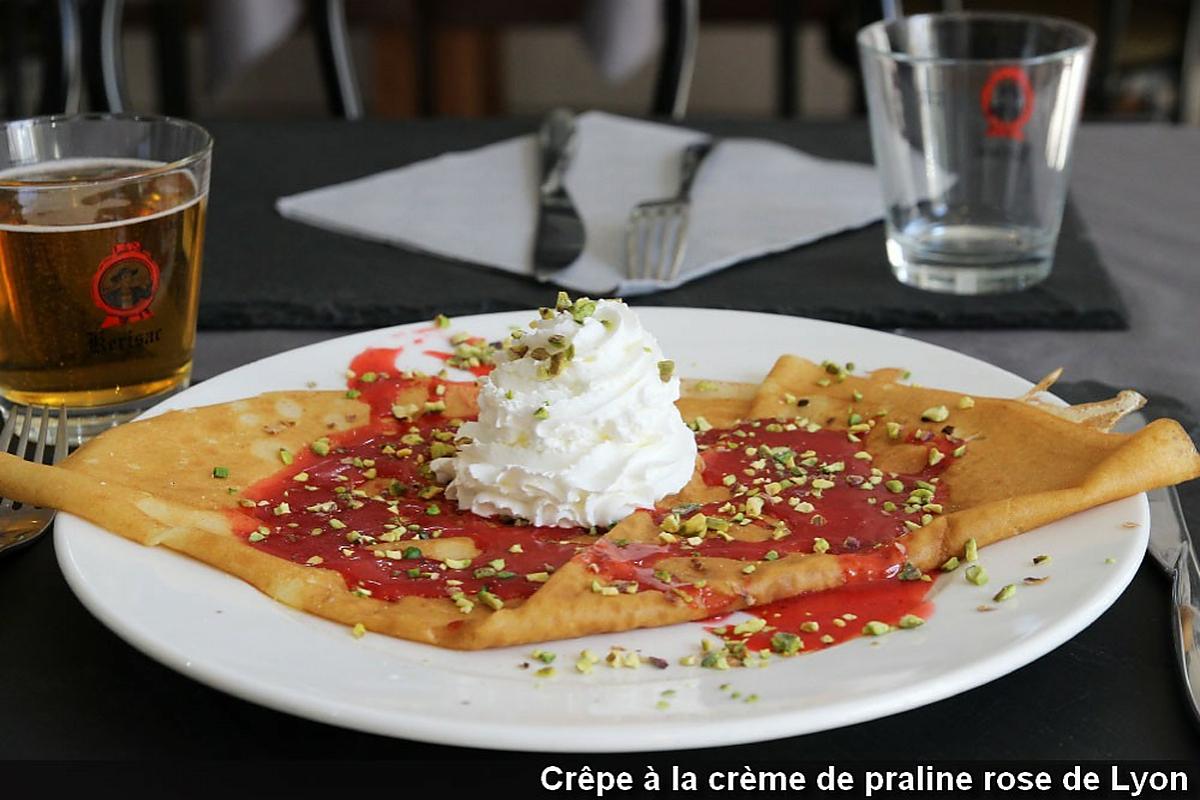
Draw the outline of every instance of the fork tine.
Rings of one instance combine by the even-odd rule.
[[[681,219],[679,214],[676,210],[668,219],[669,233],[667,240],[667,248],[663,255],[659,277],[659,283],[664,284],[668,282],[672,273],[681,241],[679,234]]]
[[[670,272],[668,279],[670,281],[677,279],[686,249],[686,238],[689,222],[689,214],[685,211],[680,215],[677,233],[677,237],[674,249]]]
[[[50,410],[49,406],[40,406],[40,412],[41,410],[38,435],[35,452],[34,462],[40,464],[44,463],[44,458],[49,431]]]
[[[654,279],[661,283],[669,266],[668,262],[669,258],[667,247],[672,218],[664,209],[659,215],[657,222],[657,256],[655,262],[655,272]]]
[[[30,438],[33,416],[33,406],[25,406],[24,410],[21,433],[18,442],[15,454],[20,458],[26,458]],[[14,507],[14,501],[10,498],[5,498],[0,504],[0,509],[7,509],[12,510]]]
[[[652,235],[653,220],[650,212],[644,212],[640,220],[638,238],[638,278],[645,279],[649,276],[650,262],[650,250]]]
[[[54,450],[52,456],[52,464],[58,464],[67,454],[69,437],[67,423],[67,410],[65,405],[59,407],[58,417],[56,427],[56,438]]]
[[[636,211],[632,215],[627,225],[625,238],[626,252],[626,274],[631,280],[639,277],[638,250],[640,238],[640,219]]]
[[[0,452],[8,452],[10,446],[12,442],[13,434],[15,430],[15,422],[18,412],[16,407],[13,406],[8,409],[8,413],[2,430],[0,430]]]

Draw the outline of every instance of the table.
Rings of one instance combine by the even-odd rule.
[[[243,758],[354,759],[398,758],[437,762],[490,759],[548,763],[539,755],[503,755],[392,740],[297,719],[232,698],[184,678],[135,651],[92,618],[69,591],[57,567],[49,536],[33,547],[0,561],[0,739],[3,757],[29,759]],[[1037,759],[1198,759],[1200,731],[1189,716],[1174,671],[1167,615],[1167,582],[1149,560],[1112,610],[1070,642],[1017,672],[959,696],[884,720],[793,739],[721,749],[712,755],[730,763],[761,759],[866,760]],[[1132,329],[1120,332],[978,331],[902,331],[910,335],[974,355],[1033,379],[1063,364],[1069,377],[1094,379],[1200,404],[1200,355],[1196,306],[1200,298],[1200,230],[1194,218],[1194,187],[1200,184],[1200,131],[1156,126],[1086,126],[1080,133],[1073,185],[1076,201],[1128,304]],[[194,375],[200,380],[254,359],[335,335],[329,330],[201,331]],[[768,136],[777,123],[745,123],[744,132]],[[238,232],[210,225],[209,239],[215,243]],[[263,157],[287,158],[264,137]],[[1190,500],[1200,493],[1195,485],[1185,490]],[[630,764],[652,763],[639,756],[628,759]]]

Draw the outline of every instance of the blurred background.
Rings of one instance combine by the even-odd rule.
[[[854,39],[855,30],[882,15],[881,2],[817,0],[0,0],[0,61],[3,65],[0,109],[6,119],[67,110],[138,110],[209,119],[240,118],[487,116],[540,113],[557,104],[643,115],[829,119],[863,115]],[[1200,0],[1043,0],[1039,2],[910,2],[902,4],[905,13],[939,10],[1012,10],[1058,15],[1084,22],[1097,32],[1098,41],[1085,114],[1090,119],[1200,123]]]

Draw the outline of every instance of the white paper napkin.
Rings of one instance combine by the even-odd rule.
[[[325,228],[531,276],[531,251],[536,222],[538,163],[535,137],[529,134],[471,151],[452,153],[368,177],[279,199],[276,207],[283,216]],[[880,192],[873,167],[817,158],[780,144],[752,139],[723,139],[705,161],[694,185],[686,254],[675,286],[753,257],[801,245],[830,234],[868,224],[881,216]],[[677,189],[681,151],[705,133],[589,111],[578,118],[578,149],[565,183],[586,227],[586,247],[578,260],[555,276],[555,284],[596,295],[632,296],[659,289],[658,284],[624,278],[624,230],[631,209],[641,201],[672,196]]]

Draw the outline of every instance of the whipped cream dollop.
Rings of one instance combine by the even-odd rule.
[[[461,425],[457,455],[431,462],[438,479],[447,483],[446,496],[477,515],[519,517],[540,526],[608,526],[682,488],[693,474],[697,450],[695,440],[674,404],[680,393],[679,381],[656,341],[629,307],[617,300],[569,300],[562,294],[556,310],[546,310],[527,330],[514,333],[492,372],[480,383],[478,420]]]

